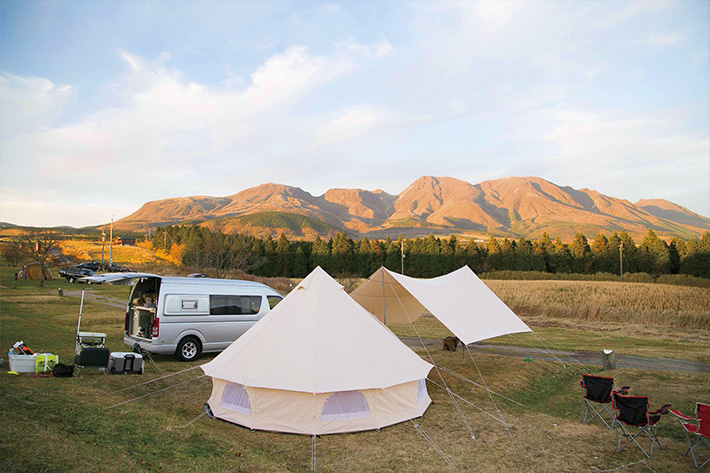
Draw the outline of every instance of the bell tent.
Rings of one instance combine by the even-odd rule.
[[[23,267],[17,274],[17,279],[40,280],[42,279],[42,265],[38,262],[34,262],[25,264]],[[44,268],[44,280],[54,280],[51,272],[49,268]]]
[[[408,348],[386,327],[352,299],[334,279],[319,267],[308,276],[281,302],[248,331],[214,359],[201,368],[213,380],[213,388],[207,407],[215,417],[253,429],[313,435],[362,431],[380,428],[421,416],[431,402],[427,392],[425,380],[432,366]]]
[[[427,311],[434,316],[465,344],[513,333],[530,332],[530,328],[482,282],[467,265],[460,269],[445,275],[429,279],[417,279],[392,272],[382,267],[350,294],[353,299],[384,323],[412,323]]]

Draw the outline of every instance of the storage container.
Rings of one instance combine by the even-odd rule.
[[[144,361],[141,354],[130,352],[114,352],[110,354],[108,366],[108,371],[112,374],[142,374]]]
[[[28,355],[23,355],[8,353],[9,361],[9,370],[20,373],[34,373],[36,369],[36,354]]]

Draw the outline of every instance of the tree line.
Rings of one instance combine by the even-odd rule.
[[[313,241],[291,241],[282,233],[277,240],[269,235],[263,238],[240,234],[227,234],[196,226],[181,225],[158,228],[152,240],[154,248],[172,256],[173,260],[197,271],[210,272],[218,277],[230,277],[242,272],[269,277],[304,277],[318,265],[331,274],[367,277],[381,266],[399,272],[404,268],[405,275],[423,278],[436,277],[467,265],[478,273],[507,270],[589,274],[600,273],[622,274],[643,272],[651,275],[682,274],[710,278],[710,230],[697,239],[685,240],[675,237],[668,244],[651,229],[638,245],[626,231],[615,232],[608,237],[600,232],[591,243],[581,232],[568,244],[557,237],[553,239],[546,233],[538,240],[489,237],[487,241],[464,240],[452,235],[445,239],[431,234],[427,237],[387,239],[382,240],[363,238],[355,241],[342,232],[326,240],[318,237]]]

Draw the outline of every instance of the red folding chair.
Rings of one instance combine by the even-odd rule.
[[[662,448],[657,438],[657,425],[661,418],[671,406],[671,404],[664,405],[659,409],[655,411],[649,411],[649,404],[648,397],[644,396],[625,396],[617,393],[613,393],[613,403],[612,408],[617,411],[614,421],[619,428],[620,432],[617,444],[617,451],[620,451],[632,442],[636,444],[648,458],[651,458],[654,446],[655,445]],[[644,437],[649,440],[649,448],[648,452],[637,439]],[[621,442],[622,436],[627,438],[626,442],[622,447]]]
[[[701,403],[696,403],[696,418],[684,415],[679,410],[670,410],[670,412],[681,419],[681,424],[685,431],[689,446],[684,456],[690,453],[693,459],[696,468],[700,469],[707,465],[710,461],[710,405]],[[704,462],[700,463],[702,455],[708,455]]]
[[[609,377],[604,377],[585,374],[579,385],[585,389],[583,400],[583,424],[587,424],[597,417],[610,429],[613,427],[613,414],[610,409],[612,401],[611,395],[614,391],[625,395],[629,389],[628,385],[617,390],[614,389],[614,379]],[[607,421],[602,414],[608,415],[611,425]]]

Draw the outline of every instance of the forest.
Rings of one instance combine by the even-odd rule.
[[[704,233],[698,240],[673,238],[668,244],[651,229],[638,245],[626,231],[614,232],[610,237],[601,232],[591,242],[580,232],[569,244],[545,234],[538,240],[489,237],[487,241],[464,240],[452,235],[448,238],[437,237],[432,234],[426,237],[373,240],[364,237],[355,241],[342,232],[327,240],[318,237],[313,241],[291,241],[282,233],[277,240],[269,235],[263,238],[234,233],[230,234],[215,232],[201,226],[181,225],[158,228],[152,239],[152,246],[159,254],[175,263],[200,271],[215,273],[217,277],[228,277],[244,272],[267,277],[304,277],[318,265],[331,274],[366,278],[381,266],[415,277],[424,278],[436,277],[467,265],[479,274],[494,271],[531,271],[554,274],[586,274],[607,273],[611,274],[646,273],[650,275],[679,274],[710,278],[710,231]]]

